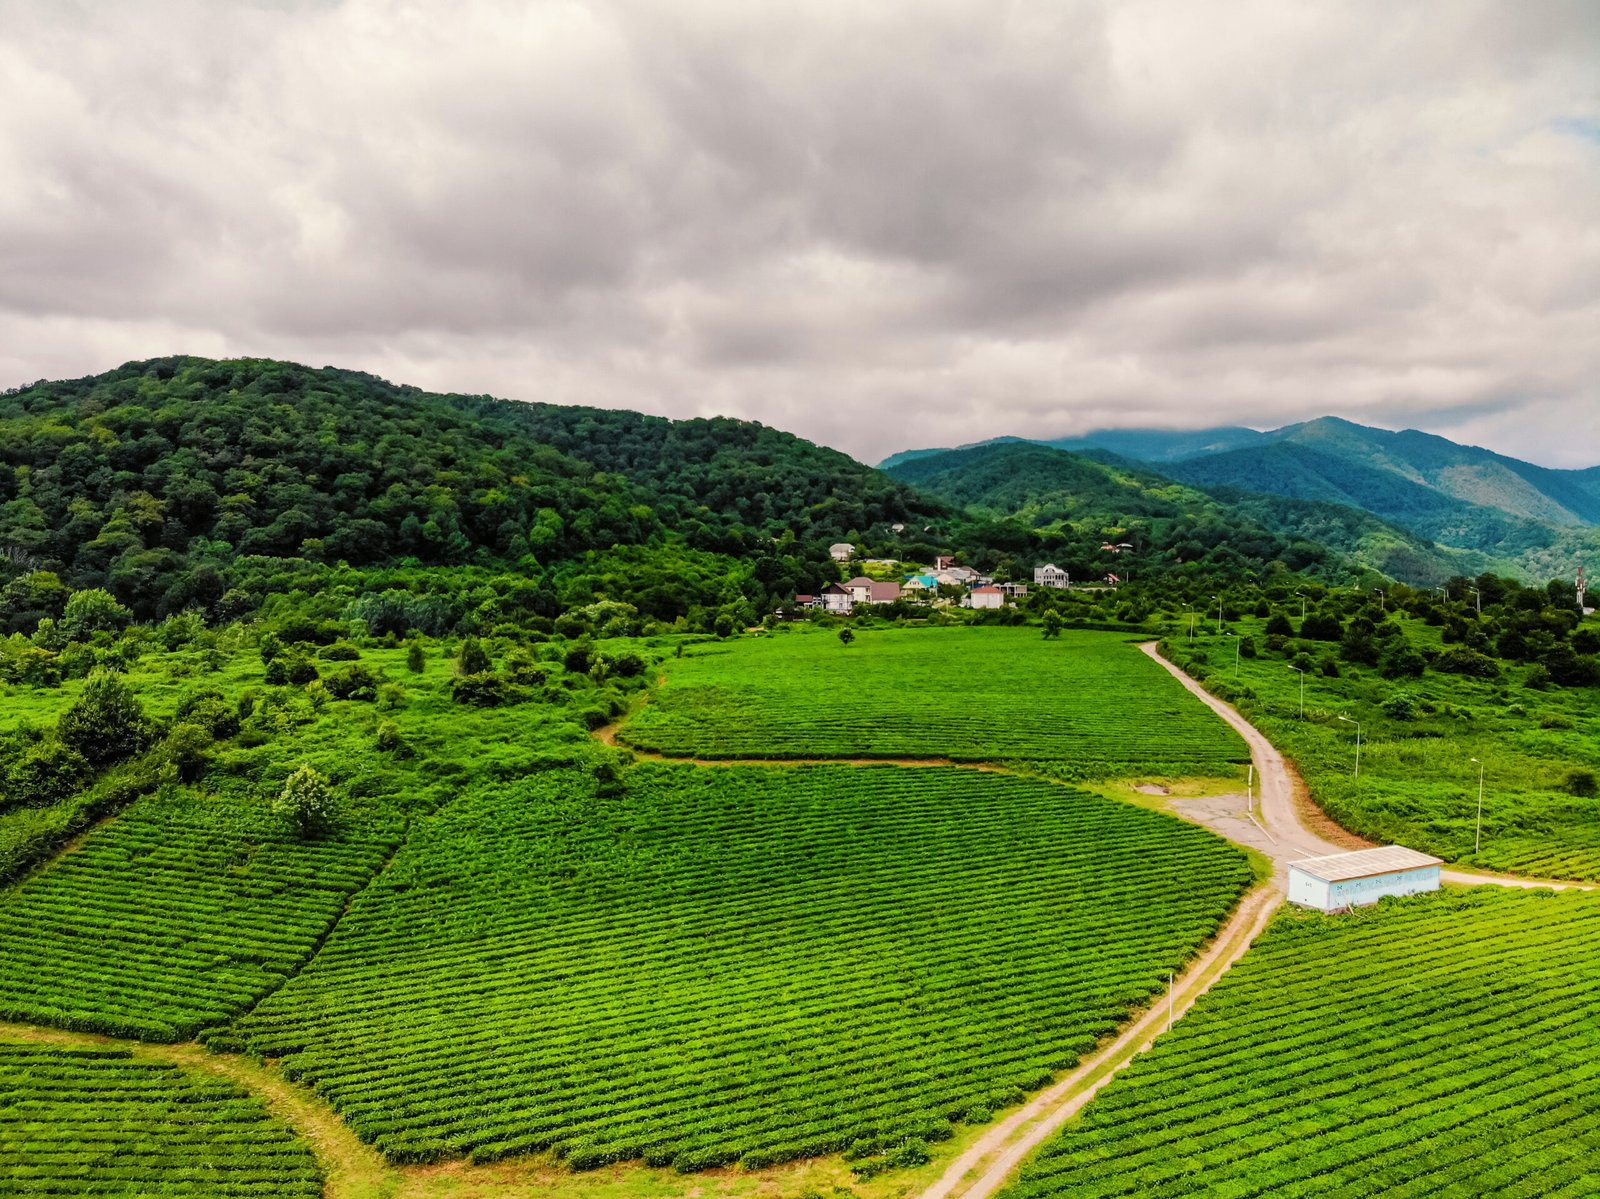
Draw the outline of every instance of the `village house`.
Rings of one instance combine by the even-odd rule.
[[[1005,601],[1005,596],[1000,587],[991,585],[974,588],[966,595],[962,602],[963,606],[973,609],[997,609],[1002,607]]]
[[[902,592],[918,597],[922,597],[937,591],[939,585],[937,580],[934,576],[927,574],[909,576],[902,585]]]
[[[1028,588],[1027,584],[1019,582],[1007,582],[998,584],[1001,591],[1009,598],[1018,599],[1026,596]]]
[[[871,603],[871,590],[874,580],[864,576],[857,576],[842,584],[849,592],[854,603]]]
[[[1068,572],[1052,563],[1034,567],[1034,584],[1041,586],[1062,589],[1070,586],[1070,577]]]
[[[874,581],[871,585],[869,596],[869,602],[875,604],[888,604],[893,603],[900,599],[902,589],[899,583],[892,581]]]
[[[848,588],[839,584],[830,584],[821,591],[822,608],[829,613],[849,615],[852,610],[854,601],[852,593]]]
[[[854,546],[849,543],[835,543],[829,547],[829,553],[834,561],[843,562],[850,560],[854,553]]]
[[[934,564],[934,569],[935,573],[949,569],[955,564],[955,557],[952,555],[940,555],[935,557]]]
[[[806,594],[797,594],[794,602],[796,607],[803,609],[815,609],[821,607],[821,599],[817,596]]]

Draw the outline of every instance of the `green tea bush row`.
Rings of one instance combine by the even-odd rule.
[[[950,1135],[952,1122],[1009,1105],[1075,1062],[1152,995],[1212,933],[1251,879],[1244,854],[1194,825],[1046,782],[947,768],[811,766],[776,769],[643,765],[624,772],[624,785],[596,789],[594,776],[561,770],[466,795],[420,823],[393,862],[359,898],[309,965],[237,1022],[227,1041],[281,1060],[285,1074],[310,1082],[364,1138],[398,1161],[469,1154],[480,1160],[553,1148],[575,1168],[637,1158],[690,1171],[742,1159],[750,1167],[867,1144],[887,1149]]]
[[[321,1199],[323,1175],[307,1146],[248,1093],[231,1083],[166,1064],[133,1059],[127,1050],[65,1048],[0,1042],[0,1196],[72,1195],[191,1196],[212,1199],[269,1195],[277,1199]]]
[[[1048,1144],[1003,1199],[1108,1199],[1112,1196],[1259,1196],[1312,1193],[1331,1196],[1592,1196],[1600,1192],[1600,1059],[1594,1036],[1600,1012],[1600,895],[1482,889],[1383,902],[1378,908],[1334,917],[1288,910],[1178,1026],[1130,1066]]]
[[[365,884],[401,839],[401,820],[354,821],[324,836],[304,841],[263,805],[171,787],[137,801],[118,817],[94,830],[81,845],[6,892],[0,907],[0,1017],[155,1041],[176,1041],[240,1012],[298,968],[333,924],[349,896]]]
[[[1211,772],[1249,757],[1241,738],[1124,638],[1074,630],[1047,641],[1035,629],[941,629],[863,631],[848,648],[827,635],[790,633],[702,648],[669,666],[665,685],[619,733],[628,745],[669,755],[706,758],[949,758],[960,761],[1042,760],[1088,764],[1099,774],[1136,772],[1143,762],[1180,763],[1191,773]]]

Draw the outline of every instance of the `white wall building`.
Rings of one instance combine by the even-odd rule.
[[[840,562],[848,561],[854,555],[854,546],[849,543],[835,543],[829,547],[829,553],[833,560]]]
[[[831,584],[822,590],[820,597],[824,610],[831,613],[842,614],[848,614],[852,612],[854,602],[852,594],[848,589],[838,584]]]
[[[997,609],[1003,606],[1005,598],[1004,594],[999,587],[991,586],[982,586],[969,591],[962,601],[963,606],[974,609]]]
[[[1441,859],[1399,845],[1392,845],[1289,862],[1289,901],[1299,905],[1326,911],[1373,903],[1386,896],[1403,896],[1440,889]]]
[[[1069,586],[1070,577],[1068,572],[1052,563],[1034,567],[1034,583],[1040,586],[1056,588],[1065,588]]]

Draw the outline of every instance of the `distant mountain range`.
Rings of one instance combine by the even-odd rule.
[[[1229,503],[1242,504],[1252,495],[1351,507],[1441,549],[1460,569],[1510,569],[1540,578],[1569,573],[1582,557],[1600,557],[1600,469],[1554,470],[1415,430],[1392,432],[1327,417],[1266,432],[1229,426],[1195,431],[1108,430],[1079,437],[1029,443],[1062,451],[1109,453],[1159,469],[1161,474]],[[907,469],[952,451],[914,450],[892,456],[879,467],[914,485],[920,472]],[[1015,443],[1023,439],[999,438],[969,449]],[[1350,550],[1375,565],[1369,554]],[[1353,533],[1357,525],[1341,522]]]

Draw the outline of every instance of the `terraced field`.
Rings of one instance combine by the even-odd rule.
[[[1386,1196],[1594,1197],[1600,1189],[1600,894],[1479,890],[1446,892],[1334,917],[1285,910],[1258,943],[1170,1034],[1164,1035],[1049,1144],[1004,1199],[1099,1199],[1112,1196]]]
[[[625,791],[597,795],[592,775],[554,771],[464,797],[421,823],[390,867],[363,893],[308,967],[237,1022],[234,1038],[314,1085],[362,1136],[399,1161],[470,1152],[480,1159],[553,1147],[576,1167],[636,1158],[691,1170],[740,1159],[747,1165],[949,1135],[953,1119],[981,1120],[1074,1061],[1148,998],[1211,935],[1251,878],[1243,853],[1195,826],[1058,785],[956,768],[810,766],[767,768],[643,765],[629,772]]]
[[[364,886],[402,838],[403,826],[398,818],[353,819],[339,832],[303,843],[259,801],[172,788],[144,799],[88,835],[84,843],[0,897],[0,1017],[156,1041],[177,1041],[235,1014],[278,985],[310,955],[352,893]]]
[[[1058,640],[1044,640],[1037,629],[937,628],[862,631],[848,648],[826,632],[794,631],[700,648],[668,666],[666,682],[648,705],[618,731],[628,745],[673,756],[708,758],[948,758],[959,761],[1049,761],[1067,764],[1079,775],[1112,775],[1166,768],[1174,773],[1216,772],[1249,757],[1241,740],[1120,634],[1066,630]]]
[[[324,1180],[307,1146],[267,1113],[260,1101],[231,1084],[160,1063],[134,1060],[126,1049],[69,1049],[0,1042],[0,1196],[190,1196],[218,1199],[266,1195],[278,1199],[321,1199]]]

